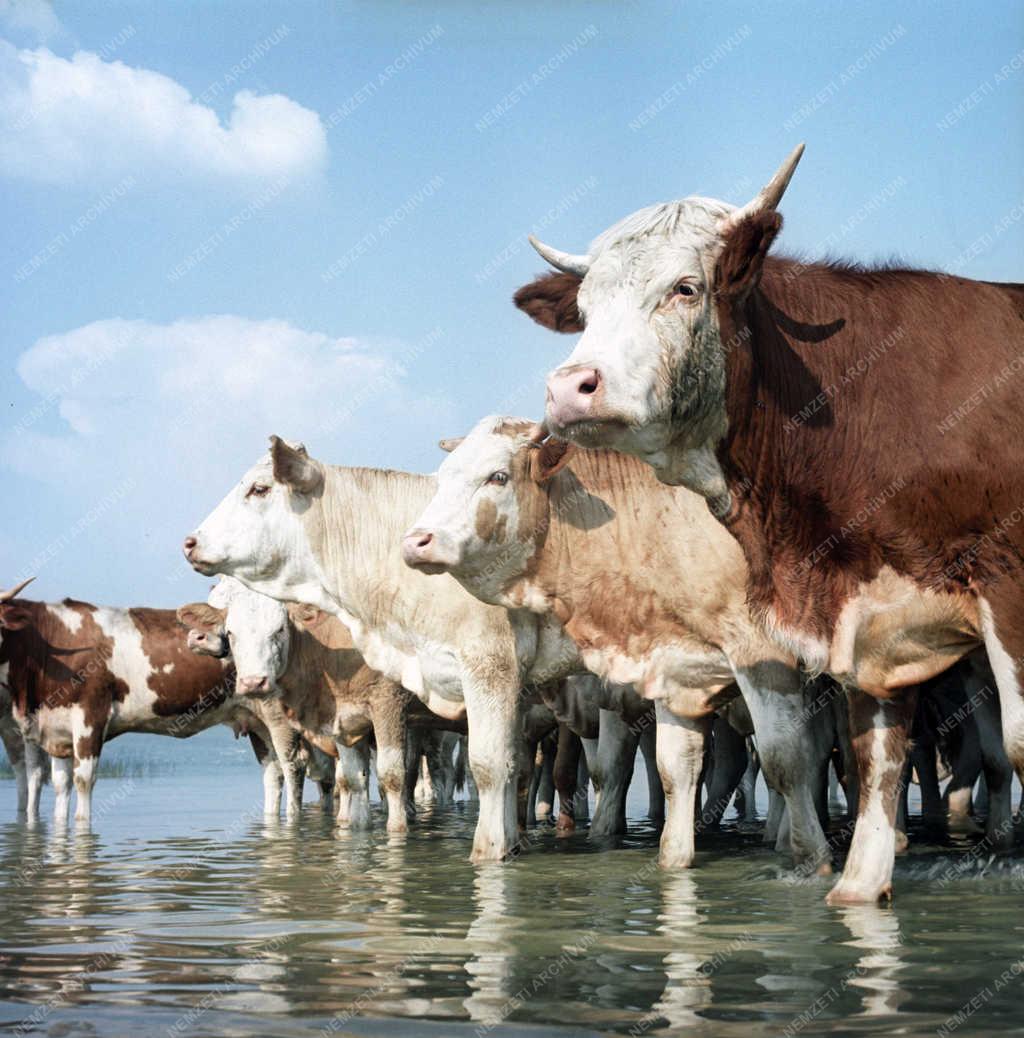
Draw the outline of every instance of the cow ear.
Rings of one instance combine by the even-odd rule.
[[[179,607],[176,612],[178,622],[184,627],[208,632],[219,630],[223,625],[226,619],[226,611],[214,607],[202,602],[196,602]]]
[[[453,451],[464,441],[465,437],[456,437],[452,438],[446,438],[442,439],[438,442],[438,446],[445,452],[450,453]]]
[[[549,438],[541,444],[531,448],[530,463],[531,476],[536,483],[543,484],[550,480],[568,463],[573,453],[573,445],[566,441]]]
[[[515,306],[531,317],[534,321],[551,330],[567,333],[583,332],[584,322],[577,306],[577,296],[582,278],[576,274],[560,272],[545,274],[519,289],[513,297]]]
[[[271,436],[271,455],[275,480],[288,486],[297,493],[309,495],[315,492],[323,485],[323,472],[318,463],[309,457],[303,445],[291,445],[277,436]]]
[[[289,607],[289,612],[292,619],[303,626],[311,629],[314,628],[322,622],[326,614],[317,607],[311,604],[303,603],[298,603]]]
[[[760,278],[766,254],[782,227],[782,215],[774,210],[751,214],[739,221],[726,232],[724,245],[717,259],[714,276],[714,291],[716,295],[727,298],[742,297],[754,288]]]
[[[21,630],[32,623],[32,611],[19,603],[2,603],[0,607],[0,627],[9,630]]]

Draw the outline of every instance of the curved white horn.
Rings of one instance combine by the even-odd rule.
[[[0,602],[5,602],[17,597],[20,592],[30,583],[36,578],[30,576],[10,590],[0,592]]]
[[[583,277],[587,274],[591,261],[589,255],[576,255],[567,253],[549,246],[542,242],[531,234],[527,236],[530,243],[543,259],[556,269]]]
[[[745,217],[754,213],[776,209],[805,150],[805,143],[800,143],[789,155],[766,186],[747,204],[735,210],[724,219],[725,226],[733,226]]]
[[[542,421],[532,425],[528,432],[528,439],[531,444],[535,446],[539,446],[548,437],[549,433],[546,422]]]

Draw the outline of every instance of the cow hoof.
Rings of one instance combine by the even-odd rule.
[[[907,834],[897,829],[895,832],[895,853],[898,854],[905,853],[909,843]]]
[[[667,854],[663,853],[659,855],[658,863],[660,868],[667,870],[688,869],[692,867],[694,859],[693,855],[677,854]]]
[[[571,835],[575,832],[576,826],[573,818],[560,815],[556,824],[556,837],[563,837]]]
[[[859,888],[852,884],[843,884],[842,877],[837,884],[826,896],[825,901],[828,906],[835,907],[853,905],[876,904],[881,901],[892,902],[892,888],[890,883],[878,891]]]

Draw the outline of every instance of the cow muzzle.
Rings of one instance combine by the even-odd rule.
[[[267,695],[271,690],[269,678],[265,675],[250,675],[237,677],[236,688],[238,694],[253,696]]]
[[[407,566],[428,574],[437,574],[445,572],[458,563],[457,553],[446,542],[446,538],[441,537],[430,531],[414,529],[405,535],[402,542],[402,557]]]
[[[550,426],[563,429],[569,428],[580,423],[592,421],[598,416],[604,395],[604,382],[600,371],[595,367],[579,366],[568,368],[558,369],[549,376],[547,383],[547,416]]]

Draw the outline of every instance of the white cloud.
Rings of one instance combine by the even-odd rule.
[[[182,84],[158,72],[103,59],[97,54],[80,50],[67,60],[44,48],[22,51],[0,40],[0,132],[5,142],[0,154],[0,171],[9,175],[52,183],[107,181],[133,172],[158,177],[169,175],[237,180],[285,176],[299,178],[317,173],[326,165],[326,134],[319,115],[281,94],[260,95],[244,90],[236,93],[225,126],[213,109],[194,100]]]
[[[45,40],[59,33],[62,27],[51,3],[46,0],[0,0],[0,24],[12,31],[26,31],[38,39]]]
[[[312,453],[336,462],[375,463],[380,457],[381,440],[415,430],[425,417],[444,414],[448,403],[412,394],[405,386],[403,365],[393,356],[349,338],[335,338],[275,320],[255,321],[235,316],[212,316],[163,325],[145,321],[105,320],[41,339],[18,358],[17,371],[25,385],[40,396],[38,405],[15,418],[0,442],[0,460],[17,473],[75,492],[106,485],[114,475],[132,480],[155,509],[183,490],[212,505],[259,455],[271,433],[307,442]]]

